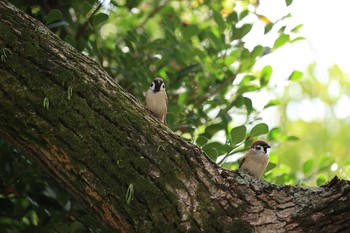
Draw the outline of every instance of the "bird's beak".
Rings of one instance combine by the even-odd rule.
[[[271,146],[270,145],[266,145],[265,148],[271,148]]]

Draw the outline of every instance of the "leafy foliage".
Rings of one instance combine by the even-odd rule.
[[[83,211],[78,202],[74,200],[54,182],[52,178],[47,176],[38,166],[14,148],[0,139],[0,226],[1,232],[17,233],[18,232],[37,232],[40,228],[40,232],[70,232],[78,233],[91,231],[92,232],[110,232],[105,229],[101,228],[100,223]]]
[[[227,168],[234,169],[238,167],[237,157],[247,150],[256,138],[267,138],[270,142],[293,141],[297,137],[284,135],[286,131],[281,128],[270,128],[259,118],[262,110],[256,108],[248,94],[270,89],[269,83],[274,68],[267,66],[260,71],[253,70],[256,61],[288,43],[297,31],[298,27],[287,33],[283,24],[288,15],[275,22],[270,21],[267,16],[258,15],[255,10],[259,5],[258,1],[168,1],[112,1],[108,4],[104,5],[96,0],[41,1],[37,0],[28,1],[12,0],[18,7],[44,23],[64,41],[99,62],[110,75],[125,89],[142,101],[147,88],[154,76],[161,76],[165,81],[169,98],[167,125],[183,137],[199,146],[215,161]],[[104,232],[87,215],[82,212],[77,204],[23,155],[2,142],[0,152],[3,169],[1,169],[0,224],[9,232],[38,229],[52,229],[56,232],[79,232],[87,230],[94,232]],[[296,183],[296,176],[290,173],[290,167],[286,165],[277,166],[279,156],[272,151],[270,155],[271,162],[267,169],[266,178],[275,183]],[[276,39],[271,48],[248,37],[257,22],[265,22],[264,34],[276,34]],[[270,99],[263,109],[280,105],[281,101],[277,99]],[[291,82],[301,80],[301,72],[295,71],[290,77]],[[133,186],[130,184],[126,198],[128,202],[132,201]],[[310,173],[314,166],[310,162],[304,166],[304,173]],[[289,5],[293,2],[289,0],[285,3]],[[320,177],[318,183],[324,182]]]

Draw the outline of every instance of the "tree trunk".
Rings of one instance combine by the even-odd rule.
[[[104,224],[117,232],[284,232],[346,232],[350,224],[350,182],[335,178],[324,187],[299,187],[284,185],[277,186],[262,180],[258,180],[241,171],[228,171],[215,164],[199,149],[178,136],[152,116],[139,101],[125,91],[108,76],[101,66],[62,41],[39,22],[2,0],[0,6],[0,135],[8,140],[25,153],[29,155],[43,167],[68,191],[84,205],[87,210]]]

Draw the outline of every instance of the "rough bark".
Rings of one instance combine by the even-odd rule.
[[[310,232],[346,232],[350,224],[350,182],[336,178],[323,187],[299,187],[284,185],[278,186],[261,180],[257,180],[240,171],[229,171],[221,168],[210,160],[201,150],[182,139],[153,117],[149,113],[141,103],[115,83],[98,64],[66,44],[54,35],[43,25],[17,9],[6,1],[0,1],[0,134],[39,163],[43,167],[67,190],[84,205],[87,210],[105,225],[118,232]]]

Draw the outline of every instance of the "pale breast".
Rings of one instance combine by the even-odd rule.
[[[165,91],[162,91],[154,93],[153,91],[149,90],[148,90],[146,94],[146,103],[149,109],[156,115],[160,118],[162,118],[167,112],[167,96]]]
[[[241,167],[242,168],[248,171],[248,173],[257,178],[259,178],[263,173],[268,163],[269,159],[267,155],[266,154],[256,153],[250,151],[246,156],[245,160]]]

